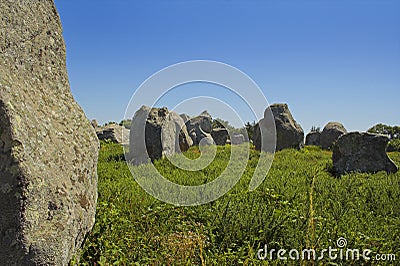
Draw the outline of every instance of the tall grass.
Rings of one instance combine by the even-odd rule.
[[[329,173],[332,167],[331,153],[315,147],[307,147],[302,150],[284,150],[276,153],[274,162],[263,184],[251,193],[247,190],[260,154],[252,149],[244,175],[231,191],[216,201],[203,205],[191,207],[177,207],[158,201],[144,191],[134,180],[124,160],[122,147],[116,144],[102,143],[98,162],[99,194],[96,223],[83,248],[80,259],[76,259],[72,264],[91,265],[268,265],[298,265],[319,264],[312,261],[282,261],[277,259],[260,261],[257,257],[257,251],[267,245],[269,249],[296,249],[313,248],[320,249],[336,246],[336,240],[340,237],[345,237],[350,248],[371,249],[373,253],[394,253],[400,261],[400,174],[388,174],[381,172],[374,174],[351,174],[336,178]],[[188,185],[202,184],[218,176],[227,164],[230,153],[230,146],[218,147],[217,155],[213,162],[203,170],[195,173],[177,169],[166,159],[154,163],[159,172],[173,182]],[[348,266],[350,262],[325,258],[320,265],[334,263]],[[185,155],[190,158],[197,158],[199,151],[194,146]],[[146,173],[148,165],[141,165],[135,170],[137,174]],[[400,152],[389,154],[396,163],[400,165]],[[352,263],[356,265],[379,264],[361,260]]]

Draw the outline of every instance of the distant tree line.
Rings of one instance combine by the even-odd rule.
[[[369,133],[382,134],[386,135],[388,136],[390,140],[387,149],[388,152],[395,151],[400,151],[400,126],[391,126],[379,123],[368,130]]]
[[[132,120],[130,119],[124,119],[126,120],[122,120],[119,124],[120,126],[124,126],[125,128],[129,129],[131,128]]]
[[[321,132],[321,128],[320,127],[312,126],[310,131],[313,132]]]
[[[369,133],[382,134],[387,135],[391,140],[396,139],[400,139],[400,126],[391,126],[383,124],[382,125],[381,123],[374,126],[368,130]]]

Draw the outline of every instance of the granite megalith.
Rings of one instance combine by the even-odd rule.
[[[190,137],[192,138],[193,144],[194,145],[199,145],[199,144],[203,138],[207,139],[203,140],[203,144],[212,144],[213,140],[211,135],[212,129],[212,118],[210,114],[206,111],[203,111],[199,116],[193,117],[186,121],[185,124]]]
[[[320,136],[320,144],[323,149],[332,149],[332,148],[334,144],[340,136],[346,133],[347,133],[347,131],[343,125],[341,123],[337,122],[329,122],[324,128]]]
[[[388,136],[368,133],[352,132],[343,135],[338,139],[333,147],[333,151],[332,158],[334,171],[338,174],[343,174],[352,172],[373,173],[384,170],[388,173],[394,173],[398,171],[398,167],[394,163],[386,154],[386,147],[389,140]]]
[[[128,144],[129,140],[129,138],[130,130],[124,127],[117,124],[108,124],[108,125],[101,127],[97,127],[95,128],[97,136],[99,140],[108,140],[115,143],[124,144]]]
[[[185,124],[189,119],[190,121],[190,116],[184,113],[180,114],[180,116],[183,120]]]
[[[245,141],[245,136],[244,138],[243,134],[233,134],[231,137],[231,144],[234,145],[239,145],[244,143]]]
[[[216,145],[218,145],[223,146],[227,144],[227,141],[229,137],[229,133],[227,129],[219,127],[220,128],[214,128],[211,133],[211,135]]]
[[[0,196],[0,261],[2,265],[67,265],[80,248],[85,238],[94,224],[97,196],[97,160],[99,145],[94,129],[82,110],[75,101],[70,91],[66,65],[66,53],[60,20],[53,1],[0,1]]]
[[[153,161],[161,158],[166,155],[167,156],[187,150],[193,143],[187,132],[185,124],[182,118],[174,112],[170,111],[166,107],[160,108],[153,108],[146,106],[142,106],[135,114],[133,118],[130,133],[130,150],[127,157],[128,161],[136,165],[146,163],[150,160]]]
[[[321,132],[317,131],[312,131],[306,135],[305,145],[310,146],[308,145],[320,146],[320,142]]]
[[[252,140],[257,150],[272,151],[276,150],[277,151],[288,148],[301,149],[304,145],[304,133],[301,127],[294,119],[289,109],[287,104],[272,104],[264,111],[264,117],[256,124]],[[276,147],[274,150],[272,146],[275,140],[271,134],[276,133]],[[275,130],[271,129],[273,124],[270,119],[274,119]],[[261,148],[262,141],[269,148]]]

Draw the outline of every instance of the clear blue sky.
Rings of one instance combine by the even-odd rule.
[[[160,1],[98,0],[94,1],[70,0],[55,0],[61,18],[67,50],[67,63],[72,92],[90,120],[95,118],[100,122],[119,121],[123,118],[126,107],[134,91],[144,80],[157,71],[174,63],[197,59],[206,59],[224,62],[242,70],[259,85],[270,103],[287,102],[293,115],[307,133],[313,125],[322,127],[329,121],[341,121],[348,130],[365,130],[377,123],[400,124],[400,1],[339,0],[328,1]]]

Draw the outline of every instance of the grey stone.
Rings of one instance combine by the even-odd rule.
[[[387,136],[367,133],[352,132],[343,135],[337,140],[333,148],[332,161],[333,159],[333,166],[336,173],[341,174],[353,172],[374,173],[383,170],[389,173],[394,173],[398,171],[398,167],[393,162],[387,155],[385,150],[389,139]]]
[[[70,91],[66,65],[66,53],[60,20],[52,0],[45,1],[0,1],[0,166],[0,261],[2,265],[67,265],[72,257],[79,249],[94,223],[97,197],[97,159],[99,146],[94,129],[74,99]]]
[[[205,110],[199,115],[202,116],[206,116],[211,117],[210,113],[206,110]]]
[[[189,119],[190,121],[190,116],[184,113],[179,115],[181,116],[180,117],[183,119],[184,123],[186,123]]]
[[[213,124],[213,128],[226,128],[224,124],[219,120],[217,119],[213,119],[212,124]]]
[[[267,151],[272,150],[271,143],[273,143],[272,129],[268,120],[272,113],[276,129],[276,149],[277,151],[288,148],[292,148],[299,149],[304,146],[304,134],[303,130],[299,124],[295,121],[290,111],[287,104],[273,104],[266,109],[264,113],[264,118],[259,121],[256,125],[252,140],[257,150],[261,150],[262,139],[267,137],[270,138],[263,141],[265,143],[269,143],[269,147],[263,149]],[[264,133],[260,133],[263,131]]]
[[[211,141],[212,137],[211,138],[212,126],[212,118],[210,114],[209,115],[207,111],[203,111],[199,116],[194,117],[189,120],[185,122],[186,127],[189,134],[192,139],[193,143],[193,145],[198,145],[203,138],[208,138],[208,143]]]
[[[115,143],[124,144],[124,145],[129,143],[129,138],[130,130],[125,128],[124,126],[121,126],[117,124],[110,124],[103,127],[97,127],[96,129],[96,133],[99,140],[107,140],[111,141]]]
[[[329,122],[324,128],[321,134],[320,139],[320,144],[323,149],[331,149],[338,138],[342,135],[346,133],[347,133],[347,131],[341,123],[337,122]]]
[[[231,144],[234,145],[239,145],[244,143],[245,142],[245,138],[244,138],[243,134],[234,134],[236,135],[232,135],[231,138]]]
[[[276,129],[272,113],[270,109],[266,109],[269,110],[269,115],[267,115],[267,118],[263,118],[254,126],[254,130],[251,141],[252,141],[254,145],[256,150],[268,152],[275,152],[276,148]]]
[[[212,145],[216,144],[215,143],[211,135],[212,134],[204,133],[203,136],[205,137],[201,138],[201,139],[199,143],[199,146],[203,145],[207,146]]]
[[[315,131],[307,134],[306,138],[305,145],[309,145],[320,146],[320,139],[321,133],[316,131]]]
[[[147,106],[142,106],[134,115],[130,132],[130,151],[128,155],[128,160],[137,165],[138,164],[147,163],[151,158],[151,161],[161,158],[166,155],[168,156],[178,152],[185,151],[192,145],[192,141],[188,134],[182,118],[174,112],[170,112],[166,107],[162,108],[151,108]]]
[[[96,129],[99,125],[98,124],[97,120],[93,119],[92,121],[91,119],[91,125],[94,126],[92,127]]]
[[[227,144],[228,136],[229,138],[228,130],[225,128],[216,128],[212,130],[211,135],[216,145],[218,145],[223,146]]]
[[[251,138],[251,140],[253,144],[255,147],[255,149],[261,151],[262,149],[262,136],[260,126],[261,128],[261,124],[264,120],[264,118],[261,118],[259,122],[254,125],[254,129],[253,134]],[[275,150],[275,147],[274,148]]]

